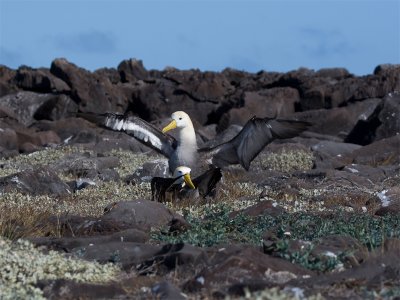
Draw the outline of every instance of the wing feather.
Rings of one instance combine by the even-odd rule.
[[[284,120],[265,118],[256,118],[254,117],[249,120],[238,134],[232,139],[225,143],[209,149],[202,149],[201,151],[207,151],[213,154],[212,162],[217,166],[222,167],[228,164],[240,163],[247,171],[249,168],[252,160],[263,150],[266,145],[270,143],[275,139],[279,138],[281,139],[294,137],[308,128],[311,124],[307,122],[291,120]]]
[[[176,140],[172,136],[165,134],[155,126],[138,117],[132,116],[128,117],[121,115],[109,113],[100,115],[96,115],[84,113],[80,113],[78,116],[82,117],[114,131],[123,131],[132,136],[144,144],[169,158],[172,154],[177,144]]]
[[[222,177],[221,169],[217,167],[211,165],[209,170],[208,170],[204,173],[193,179],[193,182],[195,186],[198,190],[200,195],[204,198],[214,191],[218,182],[219,182]]]

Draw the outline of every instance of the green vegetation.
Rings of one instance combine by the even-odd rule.
[[[382,247],[386,238],[400,237],[400,218],[396,216],[375,217],[369,214],[374,208],[363,209],[366,203],[375,199],[378,192],[383,190],[383,186],[364,187],[353,184],[349,186],[339,181],[329,185],[300,185],[287,188],[281,185],[262,186],[243,179],[240,172],[226,171],[219,185],[216,197],[208,202],[188,201],[166,204],[169,208],[183,215],[192,227],[185,232],[173,235],[160,230],[152,232],[152,242],[184,243],[205,247],[221,244],[243,243],[263,247],[264,252],[320,272],[339,271],[346,265],[356,249],[344,247],[334,253],[329,251],[317,251],[324,238],[333,235],[352,237],[358,242],[361,250],[367,252]],[[101,216],[104,208],[111,203],[125,200],[150,199],[150,183],[125,184],[122,180],[107,182],[95,179],[95,184],[70,195],[59,197],[49,195],[33,196],[16,192],[0,194],[0,235],[9,239],[0,239],[0,299],[40,299],[43,293],[35,287],[37,280],[63,278],[93,282],[99,281],[98,272],[102,274],[102,281],[112,280],[117,269],[107,266],[74,261],[52,253],[45,255],[28,243],[17,239],[35,236],[61,236],[59,228],[45,221],[49,216],[57,217],[62,215]],[[83,157],[93,157],[97,153],[76,147],[59,147],[0,161],[0,177],[44,165],[57,166],[66,156],[79,159],[84,151]],[[286,172],[311,169],[313,158],[311,151],[300,150],[283,150],[278,153],[263,154],[257,159],[260,168]],[[159,157],[119,150],[114,150],[103,155],[118,157],[119,165],[115,168],[121,177],[131,174],[146,162]],[[263,198],[283,208],[285,213],[273,216],[268,214],[253,217],[240,213],[233,216],[232,212],[244,209],[258,203]],[[298,299],[297,294],[277,288],[246,294],[244,299]],[[399,296],[399,290],[393,289],[364,292],[366,298]],[[76,179],[78,175],[69,173],[66,168],[57,168],[56,173],[64,180]],[[385,187],[397,185],[399,177],[385,180]],[[268,241],[262,240],[268,232]],[[118,262],[118,252],[113,259]],[[321,299],[319,293],[313,298]]]
[[[226,243],[244,243],[262,246],[262,235],[268,230],[272,231],[276,240],[273,254],[299,264],[309,269],[323,271],[331,270],[341,265],[346,253],[331,256],[316,257],[312,255],[313,248],[317,245],[320,239],[330,235],[338,234],[353,237],[370,250],[381,246],[386,238],[400,237],[400,219],[396,216],[389,215],[377,218],[366,214],[359,214],[339,212],[332,214],[319,215],[305,212],[285,213],[275,217],[270,215],[251,217],[241,214],[231,218],[232,208],[224,203],[216,206],[204,208],[203,218],[194,215],[188,210],[184,210],[184,216],[192,226],[189,230],[178,235],[168,235],[163,232],[155,231],[152,235],[153,240],[174,243],[183,242],[202,247],[211,246]],[[289,251],[289,242],[297,240],[308,241],[308,245],[300,251],[295,252]]]

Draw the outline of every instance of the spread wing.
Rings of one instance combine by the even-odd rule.
[[[201,149],[200,152],[209,152],[212,157],[212,163],[217,166],[221,167],[230,164],[235,164],[239,163],[247,170],[249,169],[251,161],[262,151],[265,146],[277,138],[282,139],[294,137],[308,128],[311,124],[307,122],[290,120],[284,120],[265,118],[256,118],[254,117],[248,121],[243,128],[234,138],[227,142],[210,149]]]
[[[200,195],[204,198],[210,194],[215,189],[216,185],[220,180],[222,177],[221,169],[217,167],[211,165],[209,170],[208,170],[204,173],[193,179],[193,182],[195,186],[198,190]]]
[[[115,131],[123,131],[132,136],[144,144],[169,158],[178,144],[172,136],[165,134],[155,126],[138,117],[133,116],[127,117],[123,115],[113,114],[109,113],[100,115],[85,113],[79,113],[78,116],[86,119],[97,124]]]

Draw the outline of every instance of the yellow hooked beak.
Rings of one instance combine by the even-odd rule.
[[[190,174],[185,174],[184,176],[184,180],[185,182],[190,188],[195,189],[195,187],[192,181],[191,182]]]
[[[163,134],[164,133],[177,127],[177,124],[175,120],[172,120],[167,126],[162,129]]]

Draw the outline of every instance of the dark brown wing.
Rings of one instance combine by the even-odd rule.
[[[166,197],[166,192],[174,185],[175,179],[173,178],[153,177],[151,181],[151,185],[152,199],[153,201],[164,202]]]
[[[217,167],[211,165],[209,170],[197,177],[193,179],[193,182],[195,186],[198,190],[200,195],[204,198],[210,194],[215,188],[217,184],[220,180],[222,177],[221,169]]]
[[[100,115],[85,113],[79,113],[78,116],[86,119],[97,124],[115,131],[123,131],[132,136],[144,144],[169,158],[176,147],[177,143],[175,139],[171,136],[163,133],[158,128],[142,119],[134,116],[127,117],[123,115],[113,114],[109,113]]]
[[[291,120],[284,120],[265,118],[256,118],[254,117],[248,121],[240,132],[232,139],[225,143],[210,149],[201,149],[200,152],[210,152],[212,157],[212,163],[217,166],[222,167],[231,164],[235,164],[239,163],[247,170],[249,169],[251,161],[262,151],[264,147],[275,139],[279,138],[282,139],[294,137],[308,128],[311,124],[307,122]]]

